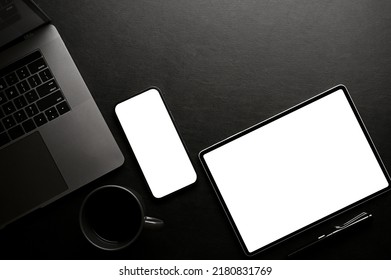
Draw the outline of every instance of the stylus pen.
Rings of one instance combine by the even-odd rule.
[[[339,226],[334,226],[334,230],[333,231],[326,234],[324,234],[320,236],[315,240],[307,244],[292,252],[287,257],[291,257],[296,254],[332,236],[342,231],[369,219],[372,218],[372,215],[365,212],[363,212],[358,215],[343,224]]]

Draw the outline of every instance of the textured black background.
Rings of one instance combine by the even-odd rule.
[[[36,0],[43,10],[50,16],[61,34],[126,158],[124,166],[53,204],[28,216],[0,231],[0,259],[239,259],[246,258],[208,181],[197,158],[198,152],[208,146],[340,83],[347,86],[387,168],[391,169],[390,128],[391,78],[391,2],[363,0],[283,0],[279,1],[249,0],[202,0],[196,1],[186,0],[128,0],[82,1]],[[154,199],[148,189],[114,114],[114,105],[152,85],[159,87],[163,92],[197,171],[198,179],[196,184],[161,200]],[[94,248],[84,238],[78,226],[78,213],[82,201],[89,191],[103,184],[118,184],[133,188],[143,196],[147,214],[165,219],[166,226],[158,231],[145,231],[135,244],[120,252],[104,252]],[[391,259],[390,194],[387,193],[334,220],[330,224],[339,223],[363,209],[374,214],[374,219],[371,223],[352,233],[343,235],[299,256],[305,259]],[[261,259],[283,259],[292,250],[318,234],[330,228],[328,224],[313,229],[256,256]],[[282,205],[280,211],[290,211]],[[268,227],[260,220],[258,225]]]

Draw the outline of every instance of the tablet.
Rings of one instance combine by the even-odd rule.
[[[340,85],[310,99],[271,118],[234,135],[200,152],[199,156],[202,164],[210,180],[246,254],[251,255],[266,249],[300,232],[389,189],[390,179],[372,141],[346,88]]]

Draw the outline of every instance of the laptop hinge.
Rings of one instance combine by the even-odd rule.
[[[30,33],[26,33],[23,37],[25,41],[26,40],[32,37],[34,34],[33,32],[28,32]]]

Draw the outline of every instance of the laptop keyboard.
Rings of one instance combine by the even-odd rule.
[[[0,70],[0,148],[11,141],[17,139],[26,134],[67,112],[71,110],[54,77],[40,51],[36,51]]]

